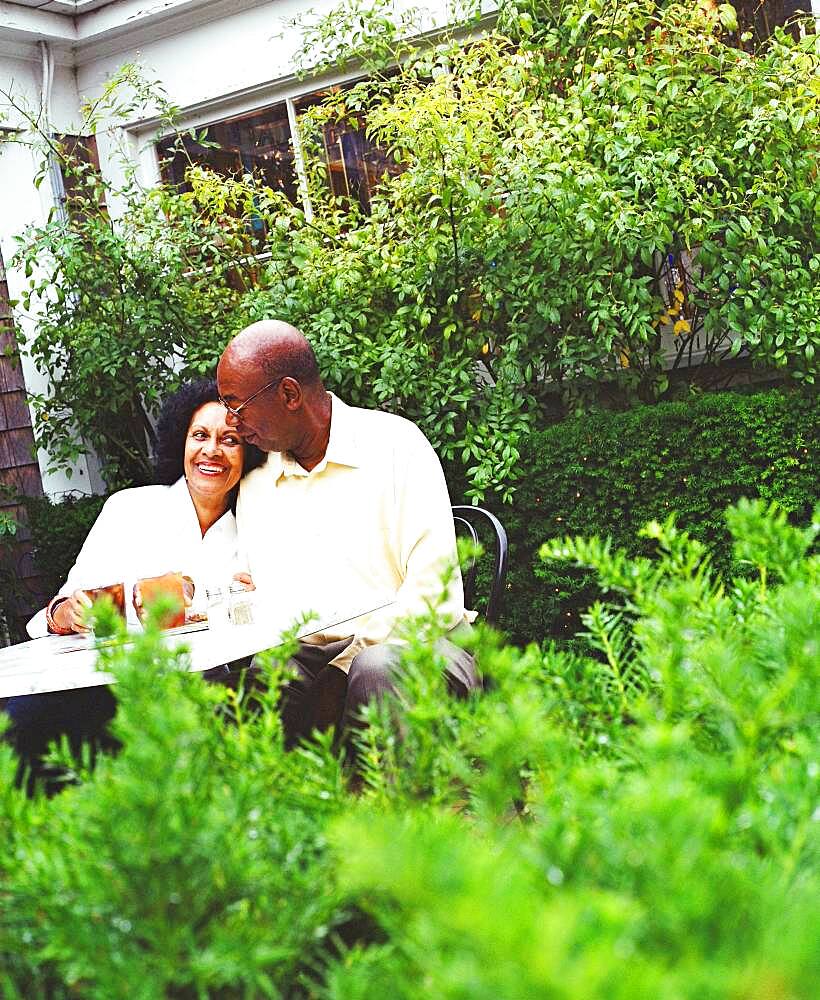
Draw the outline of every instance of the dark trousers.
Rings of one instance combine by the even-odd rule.
[[[65,734],[73,754],[79,758],[83,744],[90,744],[93,753],[96,749],[113,750],[119,745],[106,729],[116,711],[116,700],[106,685],[80,689],[14,697],[5,702],[5,711],[12,722],[5,734],[5,738],[15,749],[20,759],[19,779],[25,775],[27,788],[31,792],[37,779],[42,779],[50,792],[60,786],[59,776],[43,764],[43,758],[50,743],[58,741]]]
[[[354,658],[347,674],[329,662],[346,649],[351,640],[345,639],[316,646],[302,642],[289,664],[298,674],[286,687],[283,694],[282,718],[287,746],[291,746],[315,729],[323,730],[335,725],[340,733],[354,725],[363,707],[372,701],[379,701],[386,693],[395,691],[395,679],[400,668],[401,648],[391,644],[378,644],[368,647]],[[446,659],[445,678],[451,693],[462,698],[481,684],[473,657],[448,639],[443,637],[436,643],[436,651]]]
[[[50,744],[67,737],[72,754],[80,760],[84,744],[90,746],[93,758],[97,750],[113,751],[119,748],[119,742],[108,732],[108,725],[116,714],[116,699],[107,685],[88,688],[14,697],[7,701],[4,708],[11,723],[4,736],[20,757],[18,780],[25,778],[27,791],[31,792],[39,779],[50,794],[63,785],[60,773],[44,764],[43,759]],[[208,670],[202,675],[209,681],[236,687],[241,670],[250,660],[245,660]]]
[[[302,643],[290,663],[298,676],[285,687],[282,713],[286,744],[292,746],[315,729],[323,730],[335,726],[341,731],[354,725],[361,709],[367,704],[395,690],[395,677],[400,665],[400,648],[387,643],[370,646],[353,659],[348,675],[329,663],[351,643],[349,638],[321,645]],[[44,780],[48,792],[61,788],[60,776],[46,768],[42,759],[51,743],[66,735],[73,754],[79,757],[84,743],[90,744],[92,749],[115,750],[119,745],[106,729],[116,713],[116,701],[108,686],[15,697],[8,700],[4,708],[12,723],[5,735],[20,757],[20,776],[26,775],[27,788],[31,792],[37,779]],[[450,691],[461,698],[481,686],[473,657],[446,638],[441,638],[435,648],[446,659],[445,676]],[[208,681],[231,684],[239,674],[233,667],[245,667],[246,661],[208,671],[204,675]]]

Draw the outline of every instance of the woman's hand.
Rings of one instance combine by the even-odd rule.
[[[60,602],[51,614],[56,625],[62,629],[78,633],[85,633],[91,630],[85,623],[88,610],[92,607],[92,601],[83,590],[77,589],[67,599]]]
[[[250,573],[244,572],[238,572],[233,575],[233,580],[242,583],[246,591],[255,591],[255,586],[252,580]]]

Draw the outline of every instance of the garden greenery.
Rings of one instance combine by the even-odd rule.
[[[151,482],[150,446],[154,436],[150,416],[165,393],[177,385],[182,373],[211,369],[231,331],[246,282],[244,262],[253,246],[241,221],[211,205],[205,214],[190,197],[164,188],[142,189],[132,163],[116,143],[122,122],[158,104],[166,126],[176,113],[159,88],[134,65],[127,65],[109,81],[99,99],[85,106],[77,133],[104,136],[113,144],[111,166],[122,173],[117,183],[104,179],[74,137],[56,137],[23,105],[15,102],[15,111],[29,126],[21,141],[29,141],[42,156],[37,185],[58,165],[69,193],[63,209],[53,208],[45,224],[32,226],[21,235],[13,262],[30,281],[16,308],[33,316],[37,332],[31,342],[20,346],[50,378],[44,393],[32,396],[36,441],[47,447],[55,466],[68,469],[91,446],[100,458],[109,488]]]
[[[545,562],[538,556],[542,539],[557,532],[610,537],[634,555],[647,554],[649,542],[636,536],[638,527],[652,519],[662,520],[676,510],[679,524],[710,548],[715,568],[727,581],[741,569],[734,562],[731,539],[721,512],[743,496],[778,502],[796,525],[809,525],[820,482],[820,456],[815,443],[820,439],[820,411],[815,394],[770,390],[751,393],[726,392],[701,394],[686,401],[643,406],[624,413],[600,412],[566,420],[522,439],[520,463],[527,472],[518,485],[512,504],[490,503],[507,528],[510,544],[510,564],[500,626],[519,643],[544,639],[570,640],[580,627],[580,614],[600,593],[593,574],[561,563]],[[459,496],[460,479],[451,477],[451,494]]]
[[[65,495],[57,503],[46,497],[27,498],[25,502],[27,518],[33,541],[33,556],[38,576],[41,580],[43,593],[48,596],[56,594],[64,583],[90,530],[101,510],[107,497],[91,495]]]
[[[444,998],[709,998],[810,1000],[816,989],[818,899],[817,769],[820,563],[812,552],[820,526],[820,509],[806,530],[788,525],[784,513],[757,500],[740,503],[726,514],[737,558],[749,571],[725,585],[713,570],[708,550],[667,518],[644,528],[655,554],[635,560],[607,541],[561,537],[544,545],[543,557],[593,568],[614,602],[594,605],[585,616],[590,645],[575,656],[548,646],[516,649],[481,630],[472,641],[489,684],[481,695],[461,702],[448,696],[434,650],[435,622],[409,624],[399,697],[368,712],[370,726],[360,738],[359,794],[348,791],[349,773],[326,734],[285,753],[276,705],[287,647],[266,666],[269,686],[254,714],[235,693],[181,671],[187,657],[164,649],[151,630],[130,649],[106,651],[102,665],[117,675],[119,755],[100,758],[94,771],[73,764],[61,795],[28,799],[13,784],[16,763],[9,748],[0,749],[0,894],[0,989],[8,999],[261,997],[364,998],[434,996]]]
[[[607,394],[618,401],[653,400],[671,392],[670,374],[685,364],[713,365],[742,353],[812,383],[820,340],[816,154],[820,109],[817,38],[796,41],[780,32],[753,57],[726,38],[729,5],[579,2],[502,4],[497,26],[464,41],[443,36],[437,46],[415,46],[377,14],[369,21],[355,3],[342,24],[371,24],[374,42],[369,60],[362,27],[352,48],[369,78],[313,111],[315,127],[340,119],[366,122],[368,134],[391,153],[403,170],[384,178],[369,215],[326,192],[318,132],[309,177],[316,217],[311,224],[287,205],[273,223],[268,287],[249,296],[252,316],[290,316],[314,338],[330,382],[352,401],[399,410],[420,423],[443,456],[467,467],[471,496],[492,488],[508,496],[518,471],[518,444],[526,430],[540,428],[560,397],[565,408],[578,409]],[[340,60],[337,11],[311,25],[305,57],[323,68]]]
[[[14,539],[20,526],[16,518],[0,507],[0,595],[0,644],[9,644],[14,631],[13,618],[15,599],[18,595],[18,579],[11,555],[12,550],[8,543]],[[0,484],[0,501],[12,502],[12,491],[6,484]]]
[[[210,368],[230,333],[248,320],[276,316],[296,323],[314,340],[328,385],[353,403],[388,408],[416,420],[445,459],[465,467],[471,497],[493,490],[509,498],[520,472],[519,443],[553,416],[609,399],[620,405],[669,397],[677,391],[676,370],[701,365],[705,381],[726,377],[716,363],[740,356],[812,385],[817,373],[820,255],[818,251],[818,35],[798,39],[780,30],[753,55],[739,48],[730,4],[584,0],[502,2],[496,22],[465,23],[457,35],[445,30],[434,43],[412,41],[418,17],[353,2],[304,24],[303,72],[343,66],[368,76],[306,114],[304,149],[313,216],[250,177],[226,179],[197,167],[189,177],[190,191],[141,191],[131,173],[120,191],[89,177],[93,190],[122,206],[116,222],[93,207],[25,233],[17,263],[29,269],[38,333],[31,350],[53,377],[52,396],[39,402],[38,432],[61,464],[71,460],[84,438],[101,452],[111,486],[145,476],[146,410],[181,375]],[[357,202],[330,196],[320,138],[322,125],[340,119],[360,124],[393,158],[365,216]],[[88,117],[88,128],[113,121],[144,93],[130,69],[105,92],[110,110]],[[262,223],[267,234],[261,247],[250,236]]]

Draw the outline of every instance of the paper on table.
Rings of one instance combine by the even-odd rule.
[[[132,643],[136,635],[140,633],[143,629],[131,628],[123,639],[108,637],[97,637],[87,634],[76,634],[58,638],[62,640],[59,645],[50,649],[50,653],[57,655],[93,649],[99,649],[114,646],[123,646]],[[206,620],[201,622],[193,622],[162,631],[162,635],[170,637],[204,630],[208,628]],[[52,636],[52,642],[57,638]]]
[[[388,601],[369,610],[352,615],[338,610],[329,616],[332,620],[328,622],[324,620],[319,619],[319,624],[314,626],[315,619],[306,626],[307,631],[301,630],[298,634],[298,638],[304,638],[317,633],[326,632],[346,622],[371,615],[390,606],[395,602]]]

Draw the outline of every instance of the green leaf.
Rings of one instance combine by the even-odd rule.
[[[721,24],[727,32],[736,32],[738,29],[738,22],[736,8],[731,4],[727,3],[723,3],[718,6],[718,12]]]

